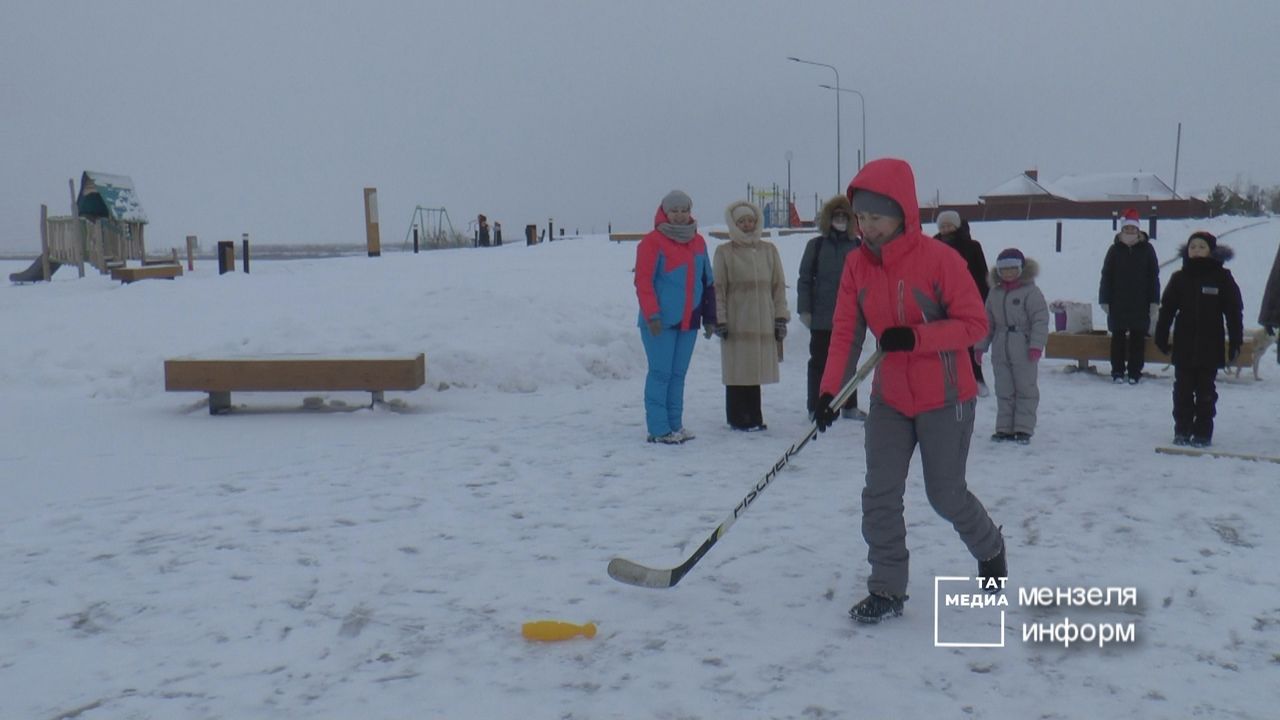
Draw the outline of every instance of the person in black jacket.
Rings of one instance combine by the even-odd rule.
[[[985,304],[990,288],[988,282],[989,270],[982,247],[979,242],[972,238],[968,221],[960,219],[959,214],[953,210],[947,210],[939,213],[936,220],[938,232],[934,237],[958,252],[965,261],[970,273]],[[973,347],[968,350],[980,396],[986,397],[990,392],[985,383],[980,364],[977,360]]]
[[[1233,256],[1230,247],[1217,245],[1216,236],[1204,231],[1192,233],[1182,252],[1182,268],[1171,277],[1162,297],[1155,335],[1155,344],[1165,354],[1171,354],[1175,372],[1173,395],[1174,444],[1206,447],[1211,444],[1217,396],[1215,382],[1218,369],[1235,360],[1241,349],[1243,333],[1241,292],[1230,271],[1222,265]]]
[[[1258,321],[1265,329],[1266,333],[1271,336],[1275,336],[1280,328],[1280,247],[1278,247],[1264,290]],[[1277,350],[1277,362],[1280,363],[1280,350]]]
[[[857,236],[850,233],[852,211],[850,201],[843,195],[837,195],[825,203],[818,216],[818,226],[822,234],[810,239],[805,248],[800,264],[797,286],[797,311],[801,321],[810,332],[807,397],[806,402],[810,418],[814,416],[820,381],[825,370],[833,323],[833,316],[846,256],[861,244]],[[866,416],[857,407],[857,395],[856,390],[842,410],[842,416],[848,419],[862,420]]]
[[[1159,262],[1147,235],[1140,230],[1137,210],[1130,208],[1125,211],[1121,227],[1106,255],[1101,273],[1099,303],[1107,318],[1108,329],[1111,334],[1111,375],[1115,383],[1123,383],[1127,372],[1128,384],[1138,384],[1144,367],[1145,339],[1160,302]]]

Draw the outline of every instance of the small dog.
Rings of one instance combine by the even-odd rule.
[[[1268,334],[1263,328],[1245,331],[1245,341],[1252,343],[1252,370],[1254,381],[1260,380],[1259,369],[1261,360],[1271,346],[1275,344],[1276,337]],[[1234,375],[1238,379],[1244,367],[1244,363],[1238,363],[1235,368]]]

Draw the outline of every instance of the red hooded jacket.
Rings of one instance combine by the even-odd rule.
[[[669,221],[665,212],[660,205],[655,213],[654,230],[645,235],[638,245],[634,280],[640,309],[637,325],[644,328],[648,318],[659,316],[664,326],[684,331],[697,329],[704,325],[714,326],[716,317],[712,267],[703,236],[697,232],[689,242],[680,242],[666,236],[658,228]]]
[[[915,331],[915,348],[909,352],[888,352],[876,371],[871,394],[908,417],[976,397],[977,387],[966,349],[987,335],[987,319],[982,299],[962,257],[946,245],[922,233],[913,172],[905,161],[888,158],[868,162],[849,185],[847,193],[851,200],[855,189],[865,189],[889,196],[902,207],[904,219],[903,233],[882,247],[879,257],[865,244],[847,256],[836,304],[828,362],[821,384],[821,392],[836,395],[856,370],[863,339],[868,328],[878,337],[889,326],[909,326]]]

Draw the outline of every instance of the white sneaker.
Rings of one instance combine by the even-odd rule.
[[[978,396],[984,398],[989,396],[990,392],[988,386],[983,382],[978,382],[977,385],[978,392]]]
[[[672,432],[659,436],[649,436],[647,440],[650,443],[666,444],[671,445],[681,444],[684,440],[677,432]]]
[[[682,427],[672,433],[679,437],[681,442],[685,442],[696,438],[695,434],[685,428]]]

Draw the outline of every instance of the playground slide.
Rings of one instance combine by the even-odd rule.
[[[9,274],[9,281],[16,283],[26,283],[43,281],[42,257],[37,257],[29,267],[25,271]],[[51,275],[59,269],[62,263],[50,261],[50,273]]]

